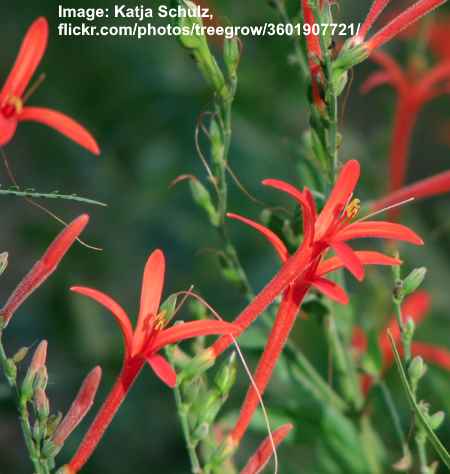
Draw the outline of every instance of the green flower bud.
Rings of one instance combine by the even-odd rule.
[[[419,380],[425,375],[427,368],[421,356],[415,356],[411,362],[408,367],[408,373],[413,389],[417,387]]]
[[[0,254],[0,275],[2,275],[6,269],[8,265],[8,252],[3,252],[1,253]]]
[[[46,440],[43,445],[42,452],[43,456],[50,459],[55,458],[58,453],[60,452],[62,446],[58,446],[53,443],[49,440]],[[68,472],[66,471],[60,471],[63,472]]]
[[[178,374],[178,382],[179,384],[187,380],[189,380],[204,373],[207,370],[215,364],[215,358],[211,350],[205,350],[197,356],[193,358],[191,362],[184,368],[182,372]]]
[[[50,438],[51,437],[60,423],[63,416],[61,412],[56,413],[58,414],[53,414],[49,416],[47,423],[47,434]]]
[[[416,326],[414,321],[412,318],[408,317],[406,322],[405,329],[405,333],[404,337],[409,341],[412,341],[415,331]]]
[[[6,378],[7,378],[10,385],[14,383],[16,379],[17,375],[17,368],[15,363],[13,359],[6,359],[4,362],[4,370]]]
[[[213,119],[210,124],[209,131],[209,137],[211,145],[211,155],[213,163],[216,164],[219,169],[223,168],[225,164],[223,159],[224,157],[224,145],[221,130],[217,121]]]
[[[348,41],[347,41],[336,60],[334,61],[332,66],[333,70],[333,79],[335,76],[335,74],[343,73],[347,71],[368,58],[369,55],[366,47],[362,44],[354,46]]]
[[[180,36],[180,41],[183,46],[189,49],[201,49],[207,47],[205,36],[199,33],[203,24],[201,18],[193,16],[186,15],[186,17],[179,17],[179,25],[183,32]],[[192,11],[196,10],[196,5],[192,2],[187,0],[183,0],[182,2],[186,8]],[[190,33],[188,34],[184,34],[184,30]],[[189,34],[194,31],[193,35]],[[200,28],[196,28],[196,26]]]
[[[219,392],[222,397],[227,397],[236,380],[237,368],[236,358],[236,354],[237,353],[233,352],[228,360],[217,373],[215,379],[215,384]]]
[[[28,353],[29,349],[28,347],[21,347],[12,358],[15,363],[18,364],[24,360]]]
[[[403,283],[403,289],[405,296],[407,296],[415,292],[421,285],[426,275],[427,271],[426,267],[415,268],[404,280]]]
[[[211,224],[216,227],[219,225],[219,217],[217,212],[212,202],[211,196],[209,192],[206,188],[200,181],[196,179],[191,179],[190,184],[191,192],[195,202],[206,212],[209,218]]]
[[[433,430],[437,430],[442,424],[445,418],[445,414],[443,411],[439,411],[429,417],[429,423],[431,427]]]
[[[241,55],[239,39],[236,36],[231,39],[225,39],[224,44],[224,61],[231,79],[235,80],[240,60]]]

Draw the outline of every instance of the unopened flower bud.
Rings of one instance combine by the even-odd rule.
[[[57,428],[52,438],[52,442],[57,446],[62,446],[67,438],[75,429],[84,418],[92,406],[101,378],[101,368],[97,366],[87,375],[80,388],[68,412]]]
[[[407,317],[407,319],[405,327],[405,338],[410,341],[412,341],[415,331],[416,326],[414,321],[411,317]]]
[[[213,204],[211,196],[209,192],[203,184],[197,179],[191,179],[190,184],[191,192],[195,202],[206,212],[212,225],[217,227],[219,224],[219,217],[217,212]]]
[[[437,430],[442,424],[445,418],[445,414],[443,411],[439,411],[429,417],[429,423],[431,427],[433,430]]]
[[[61,421],[62,417],[62,413],[58,412],[57,414],[53,414],[49,416],[47,423],[47,434],[48,436],[52,436]]]
[[[240,38],[234,37],[230,39],[226,38],[224,42],[224,61],[228,71],[229,76],[233,80],[235,79],[240,60],[241,55],[239,39]]]
[[[59,446],[55,445],[52,441],[48,440],[46,440],[43,445],[42,452],[43,456],[48,459],[50,459],[55,458],[58,453],[60,452],[61,448],[61,446]]]
[[[233,352],[228,360],[222,367],[218,372],[215,378],[215,383],[222,397],[227,397],[236,379],[237,370],[236,365],[236,354],[237,353]]]
[[[425,373],[427,369],[426,364],[425,366],[423,359],[419,356],[415,356],[411,362],[408,367],[408,374],[410,378],[413,388],[416,388],[418,383]]]
[[[404,280],[403,283],[403,289],[405,296],[407,296],[415,292],[421,285],[426,275],[427,271],[426,267],[415,268]]]
[[[36,410],[38,414],[39,420],[43,420],[48,418],[50,411],[50,406],[48,398],[45,392],[41,387],[36,387],[34,394],[34,401]]]
[[[17,310],[30,295],[55,271],[63,257],[68,251],[88,223],[89,219],[89,215],[82,215],[73,221],[62,230],[49,246],[40,260],[37,261],[17,286],[12,293],[3,307],[0,312],[6,325]]]
[[[13,357],[13,361],[17,364],[18,364],[24,360],[28,353],[29,349],[28,347],[22,347],[17,351]]]
[[[2,275],[6,269],[8,265],[8,252],[3,252],[1,253],[0,254],[0,275]]]
[[[192,359],[192,361],[188,364],[186,366],[180,374],[178,374],[178,380],[180,384],[182,381],[189,380],[203,373],[207,370],[214,365],[215,361],[214,353],[212,349],[207,349]]]
[[[6,378],[7,378],[10,385],[13,385],[16,379],[17,375],[17,368],[15,363],[13,359],[6,359],[4,362],[3,366]]]
[[[22,384],[21,391],[22,397],[26,400],[30,400],[32,396],[33,392],[33,384],[35,377],[37,373],[41,368],[45,366],[47,354],[47,347],[48,345],[46,340],[42,340],[37,347],[35,351],[32,359]]]

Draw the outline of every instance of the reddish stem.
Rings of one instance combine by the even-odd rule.
[[[123,368],[108,396],[101,407],[69,464],[69,468],[75,473],[79,471],[86,463],[96,448],[119,408],[133,384],[136,378],[144,366],[145,360],[140,358],[135,358],[124,362]]]

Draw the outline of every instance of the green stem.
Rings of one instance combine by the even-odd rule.
[[[7,356],[3,344],[2,336],[4,331],[0,330],[0,358],[5,377],[7,379],[10,386],[17,394],[17,404],[20,422],[24,440],[29,456],[30,460],[32,463],[36,474],[47,474],[46,463],[40,459],[39,452],[33,440],[33,435],[29,420],[29,415],[26,400],[20,397],[16,377],[9,375],[7,368],[10,361]]]
[[[396,319],[400,329],[404,354],[404,359],[407,364],[412,358],[411,347],[411,338],[407,331],[403,315],[401,306],[403,301],[394,297],[394,302]]]
[[[328,341],[333,353],[336,370],[337,371],[342,392],[345,400],[352,405],[354,409],[359,410],[363,404],[363,398],[359,386],[359,380],[357,376],[356,370],[350,358],[349,353],[344,347],[336,323],[335,318],[330,307],[330,313],[327,319],[327,335]]]
[[[420,474],[429,474],[427,454],[426,449],[426,444],[427,440],[426,433],[422,430],[424,429],[420,429],[415,438],[417,449],[419,457],[420,469]]]
[[[189,427],[188,416],[188,408],[184,405],[179,387],[177,386],[174,390],[174,394],[177,410],[180,420],[188,454],[190,459],[192,474],[200,474],[203,472],[201,466],[196,450],[196,444],[192,440]]]

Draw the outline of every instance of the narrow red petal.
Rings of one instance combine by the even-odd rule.
[[[276,448],[287,436],[293,428],[293,424],[285,424],[272,433],[272,438],[268,437],[264,440],[250,459],[240,474],[257,474],[261,472],[270,460],[273,454],[273,450],[272,440],[274,444]]]
[[[0,314],[4,319],[7,324],[17,309],[56,269],[62,259],[85,228],[89,220],[89,216],[85,214],[80,216],[73,221],[62,230],[49,246],[42,257],[36,263],[15,289],[8,299],[4,306],[0,311]]]
[[[316,277],[311,283],[313,287],[322,293],[327,297],[342,304],[349,304],[349,299],[344,289],[334,282],[330,280],[320,277]]]
[[[363,265],[379,265],[392,266],[401,264],[401,260],[396,258],[385,255],[379,252],[373,251],[356,251],[355,253]],[[332,257],[320,263],[316,273],[317,276],[322,276],[329,273],[337,270],[344,267],[342,260],[338,257]]]
[[[175,371],[166,359],[162,356],[158,354],[154,354],[146,358],[147,362],[155,373],[165,384],[171,388],[175,388],[177,381],[177,376]]]
[[[358,161],[354,160],[350,160],[345,164],[329,197],[322,211],[318,217],[316,223],[316,228],[317,238],[320,239],[326,232],[336,216],[336,209],[342,208],[346,205],[354,190],[359,179],[360,173],[360,166]]]
[[[361,221],[350,224],[342,229],[335,235],[334,239],[343,241],[360,238],[378,238],[398,240],[408,242],[417,245],[423,245],[423,241],[417,234],[407,227],[399,224],[382,221]]]
[[[82,126],[77,122],[69,117],[59,112],[50,109],[37,107],[24,107],[19,116],[19,121],[33,121],[38,122],[52,128],[86,149],[95,155],[100,155],[100,150],[98,144],[90,133]]]
[[[331,242],[330,244],[333,249],[341,260],[346,268],[354,275],[357,280],[362,281],[364,278],[364,268],[362,263],[359,259],[357,255],[349,245],[344,242]]]
[[[396,17],[367,41],[367,47],[369,51],[373,50],[388,42],[405,29],[412,25],[422,17],[446,2],[446,0],[419,0]]]
[[[266,227],[250,219],[244,217],[237,214],[231,213],[227,213],[227,217],[240,221],[246,224],[255,229],[259,232],[266,238],[276,251],[282,262],[285,262],[289,256],[288,251],[286,247],[282,241],[276,234]]]
[[[362,24],[356,37],[358,41],[357,42],[364,40],[368,32],[378,18],[384,10],[390,1],[391,0],[375,0],[372,5],[366,18]]]
[[[445,348],[420,342],[413,342],[411,348],[413,356],[422,356],[424,360],[439,366],[448,371],[450,371],[450,351]]]
[[[126,350],[126,354],[130,354],[132,351],[132,345],[133,331],[127,314],[121,306],[109,296],[97,290],[85,287],[72,286],[70,289],[75,292],[88,297],[100,304],[109,310],[116,320],[121,330],[124,340]]]
[[[165,258],[162,250],[155,250],[149,257],[145,265],[142,283],[139,314],[133,343],[134,347],[140,347],[147,331],[145,330],[146,320],[148,316],[156,316],[158,313],[164,284],[165,268]]]
[[[267,179],[262,182],[265,186],[269,186],[281,191],[285,192],[294,198],[298,203],[302,209],[303,214],[304,240],[305,244],[308,245],[314,240],[314,209],[311,208],[308,198],[305,197],[301,191],[294,186],[281,180],[271,179]]]
[[[151,347],[147,348],[147,351],[152,352],[157,352],[167,345],[176,343],[188,339],[200,336],[215,335],[236,335],[240,332],[240,328],[237,325],[220,321],[212,321],[204,320],[172,325],[173,326],[158,333]]]
[[[4,85],[0,94],[0,98],[3,100],[9,95],[21,98],[26,88],[42,58],[46,49],[48,37],[48,24],[46,18],[40,17],[31,24],[23,40],[17,57],[13,67]]]
[[[377,211],[412,198],[417,199],[421,199],[443,194],[450,192],[450,170],[449,170],[409,185],[394,192],[375,202],[372,210]]]

